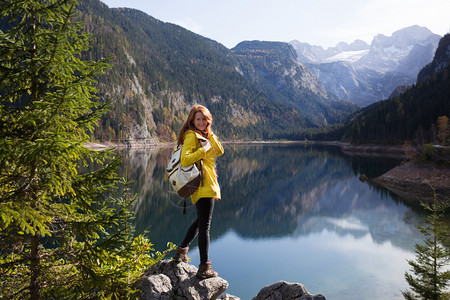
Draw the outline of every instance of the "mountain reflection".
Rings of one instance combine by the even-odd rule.
[[[325,230],[333,231],[340,235],[351,235],[355,237],[362,237],[368,234],[378,243],[389,241],[399,247],[409,247],[416,222],[409,208],[393,200],[392,196],[384,190],[374,188],[358,180],[359,174],[367,174],[371,177],[379,175],[399,163],[397,160],[382,158],[351,158],[342,154],[338,147],[309,146],[300,144],[227,144],[225,148],[225,154],[217,159],[217,165],[222,193],[222,200],[216,203],[212,227],[212,240],[219,238],[231,230],[246,239],[254,239],[304,235]],[[187,215],[182,215],[182,206],[183,200],[172,191],[165,177],[165,169],[172,149],[123,151],[124,160],[121,172],[134,182],[131,189],[140,197],[134,207],[136,214],[136,228],[138,233],[148,229],[150,239],[157,250],[162,250],[168,241],[179,243],[191,222],[195,217],[195,208],[188,199]]]

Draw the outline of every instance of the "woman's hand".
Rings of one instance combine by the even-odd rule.
[[[210,144],[209,140],[203,139],[205,140],[201,139],[199,140],[200,142],[202,147],[204,148],[205,152],[207,152],[210,148],[211,150],[211,142]]]

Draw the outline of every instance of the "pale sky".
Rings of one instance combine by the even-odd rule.
[[[351,43],[358,38],[370,44],[375,35],[382,34],[389,36],[397,30],[414,25],[426,27],[433,32],[442,36],[450,31],[450,0],[294,0],[139,0],[100,0],[111,8],[116,7],[126,7],[138,9],[161,21],[177,24],[189,30],[223,44],[228,48],[232,48],[240,42],[246,40],[280,41],[287,42],[294,40],[324,47],[333,47],[340,42]]]

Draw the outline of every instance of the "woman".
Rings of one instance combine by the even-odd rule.
[[[194,238],[198,235],[198,244],[200,255],[200,264],[196,276],[202,279],[214,277],[218,275],[211,267],[211,263],[208,258],[209,253],[210,235],[210,228],[214,205],[214,201],[220,199],[221,195],[216,173],[215,162],[216,157],[222,155],[224,151],[222,146],[215,135],[211,132],[212,115],[206,107],[199,105],[194,105],[191,110],[187,120],[181,128],[178,138],[178,145],[183,145],[181,155],[181,165],[188,166],[202,160],[203,174],[203,180],[199,187],[191,196],[191,202],[196,205],[197,214],[197,218],[189,228],[173,259],[179,262],[188,262],[187,253],[190,245]]]

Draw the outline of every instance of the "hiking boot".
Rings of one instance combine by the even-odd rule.
[[[212,270],[210,261],[208,261],[208,262],[204,264],[200,264],[199,267],[196,277],[203,279],[215,277],[219,276],[218,275],[218,273],[213,270]]]
[[[183,262],[187,263],[189,259],[187,256],[187,255],[189,248],[190,247],[180,248],[182,247],[177,247],[175,255],[171,258],[174,260],[178,262]]]

